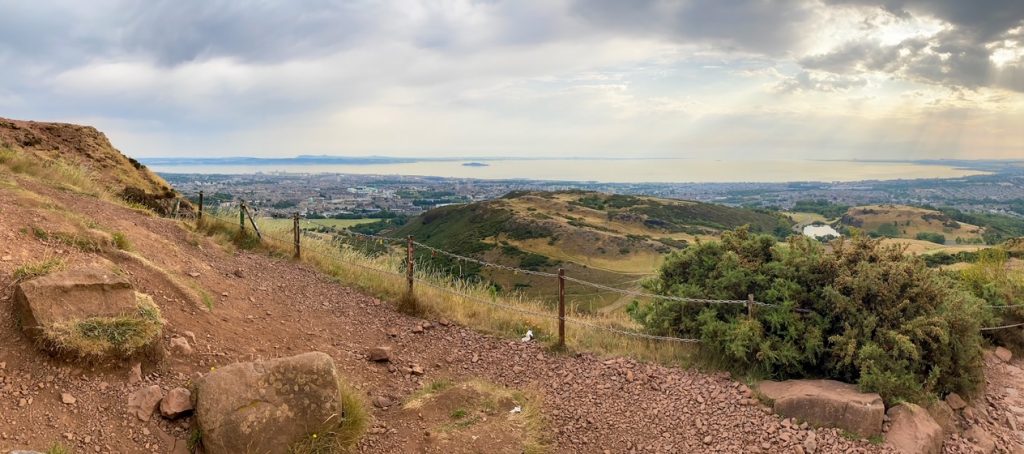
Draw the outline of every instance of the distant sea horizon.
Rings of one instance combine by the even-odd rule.
[[[139,160],[158,173],[232,174],[285,173],[392,175],[494,180],[526,180],[611,183],[741,183],[830,182],[942,178],[955,178],[992,173],[989,166],[969,165],[970,161],[940,160],[918,161],[844,160],[787,159],[783,160],[722,160],[679,158],[582,158],[560,159],[534,158],[417,158],[300,156],[292,158],[150,158]],[[468,163],[484,163],[488,165],[464,165]],[[976,161],[980,163],[997,161]]]

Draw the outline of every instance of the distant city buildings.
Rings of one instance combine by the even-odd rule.
[[[847,205],[882,204],[887,203],[954,207],[962,211],[1024,216],[1024,170],[1009,170],[1003,173],[945,180],[934,179],[829,183],[700,183],[665,184],[645,183],[584,183],[517,180],[482,180],[434,177],[332,174],[301,174],[273,172],[243,175],[163,174],[181,193],[194,198],[202,189],[210,206],[230,206],[242,199],[263,215],[285,217],[297,212],[306,217],[370,217],[384,214],[415,215],[436,207],[497,198],[516,190],[584,190],[694,200],[737,206],[789,209],[798,201],[822,199],[834,204]]]

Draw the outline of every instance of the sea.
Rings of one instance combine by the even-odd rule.
[[[324,173],[423,176],[501,180],[516,179],[583,182],[634,183],[793,182],[850,182],[854,181],[941,178],[955,178],[988,173],[983,171],[942,164],[908,162],[813,160],[717,160],[695,159],[517,159],[483,160],[476,159],[463,161],[454,160],[361,164],[226,164],[222,165],[200,164],[179,165],[163,163],[148,165],[158,173],[238,174],[275,173]]]

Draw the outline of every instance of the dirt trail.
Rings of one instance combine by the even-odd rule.
[[[552,354],[539,345],[492,337],[462,327],[437,324],[419,334],[413,331],[423,320],[399,314],[391,305],[336,283],[306,265],[255,253],[230,253],[206,239],[187,232],[174,221],[150,217],[102,201],[19,181],[20,185],[57,201],[67,210],[86,215],[106,229],[125,233],[138,253],[188,287],[204,289],[214,299],[211,312],[160,277],[125,264],[135,285],[159,304],[168,323],[164,336],[194,332],[196,352],[187,358],[168,357],[160,364],[144,366],[144,384],[129,385],[127,368],[94,368],[69,365],[40,355],[19,332],[12,318],[10,291],[0,296],[0,454],[16,448],[45,449],[58,439],[79,452],[168,452],[188,436],[187,421],[169,422],[158,418],[144,423],[126,414],[127,394],[145,384],[158,384],[167,390],[217,366],[239,361],[285,356],[317,349],[332,355],[344,376],[367,396],[368,403],[380,395],[400,402],[433,381],[479,379],[537,394],[541,401],[544,426],[551,452],[799,452],[805,438],[815,432],[819,452],[883,452],[884,447],[848,440],[831,429],[805,430],[783,428],[780,420],[761,405],[747,405],[741,386],[724,375],[638,363],[628,359]],[[20,205],[12,191],[0,190],[0,256],[12,257],[0,263],[0,288],[8,287],[13,269],[23,262],[52,254],[76,262],[86,255],[61,245],[47,244],[20,230],[41,219],[33,210]],[[360,452],[452,452],[451,445],[443,449],[421,431],[406,413],[392,409],[372,408],[373,428],[359,445]],[[394,347],[393,367],[366,361],[365,352],[376,345]],[[1021,377],[1017,368],[1010,384],[1020,404]],[[68,406],[60,401],[60,392],[71,393],[78,402]],[[423,367],[423,376],[403,372],[412,365]]]

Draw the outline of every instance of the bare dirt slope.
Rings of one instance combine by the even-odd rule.
[[[140,421],[125,410],[129,393],[145,385],[159,384],[165,391],[188,383],[192,377],[224,364],[318,350],[332,355],[348,380],[367,395],[367,401],[405,402],[434,382],[481,380],[537,396],[548,450],[555,452],[778,452],[800,444],[813,430],[782,429],[780,420],[760,405],[747,405],[742,386],[723,375],[637,363],[627,359],[550,353],[541,345],[491,337],[466,328],[435,323],[420,334],[413,331],[424,321],[397,313],[391,305],[338,284],[305,265],[261,254],[229,251],[173,222],[95,198],[51,188],[23,177],[0,173],[0,364],[0,453],[19,448],[45,449],[59,441],[79,452],[168,452],[189,436],[189,421]],[[121,266],[138,289],[152,295],[166,317],[165,346],[172,335],[194,335],[196,352],[189,356],[168,355],[161,363],[143,365],[143,383],[129,384],[129,365],[99,367],[70,364],[39,353],[18,328],[12,316],[11,275],[18,266],[49,257],[71,263],[90,260],[93,255],[52,236],[42,237],[36,231],[66,229],[77,223],[87,226],[99,238],[116,232],[128,240],[133,254],[146,260],[129,259],[108,247],[103,253]],[[361,452],[507,452],[508,439],[496,438],[491,445],[472,437],[457,445],[439,443],[437,430],[445,421],[413,418],[393,404],[387,409],[373,407],[371,429],[359,446]],[[817,430],[818,452],[876,452],[881,447],[847,440],[834,430]],[[381,344],[395,348],[391,365],[367,362],[367,349]],[[201,294],[212,296],[213,310],[205,310]],[[75,403],[62,403],[61,393],[71,394]],[[407,372],[415,365],[422,367],[423,375]],[[501,415],[512,409],[498,408]]]

